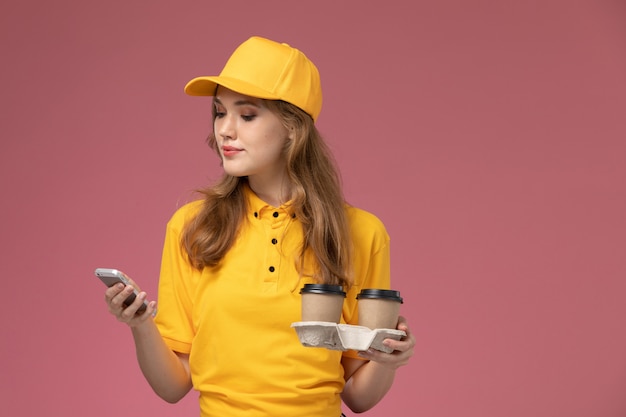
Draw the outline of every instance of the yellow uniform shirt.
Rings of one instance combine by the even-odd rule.
[[[202,203],[197,201],[181,207],[168,222],[159,284],[158,313],[155,320],[166,343],[174,351],[190,354],[190,364],[193,386],[200,394],[201,416],[255,417],[260,416],[339,417],[341,405],[340,394],[344,385],[341,354],[356,357],[356,352],[342,352],[302,346],[290,323],[300,321],[301,297],[299,291],[305,283],[313,282],[309,277],[299,277],[295,262],[302,240],[302,230],[299,221],[290,214],[288,205],[275,208],[268,205],[246,187],[249,210],[235,243],[218,266],[197,270],[190,266],[180,246],[180,235],[186,221],[198,212]],[[389,237],[382,223],[374,215],[348,206],[347,213],[354,243],[354,285],[346,295],[341,322],[357,324],[357,294],[361,288],[389,288]]]

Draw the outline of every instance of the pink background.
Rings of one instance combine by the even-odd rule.
[[[173,406],[160,401],[150,390],[137,367],[129,331],[109,315],[103,301],[104,286],[92,275],[95,267],[122,268],[155,297],[164,225],[174,210],[219,173],[218,162],[204,144],[210,121],[209,100],[185,96],[181,89],[191,77],[218,72],[233,48],[251,35],[266,36],[301,48],[319,65],[326,98],[319,124],[340,163],[349,201],[378,215],[386,224],[393,241],[392,266],[394,285],[405,297],[404,311],[418,340],[412,363],[399,371],[392,391],[368,416],[410,415],[431,417],[626,416],[626,79],[626,7],[623,1],[338,1],[298,2],[120,1],[4,1],[0,7],[1,138],[0,146],[2,281],[0,364],[0,410],[5,416],[70,415],[95,417],[120,415],[197,416],[195,394]]]

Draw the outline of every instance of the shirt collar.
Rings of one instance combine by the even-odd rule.
[[[292,205],[292,200],[288,201],[282,204],[278,207],[273,207],[258,197],[250,187],[246,182],[244,189],[244,194],[248,203],[248,214],[254,218],[262,218],[268,216],[276,217],[275,212],[281,217],[295,217],[294,211]]]

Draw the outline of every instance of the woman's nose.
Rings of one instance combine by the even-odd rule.
[[[215,121],[216,132],[223,138],[228,138],[233,139],[236,135],[236,122],[233,117],[228,115],[224,115],[224,116],[220,118]]]

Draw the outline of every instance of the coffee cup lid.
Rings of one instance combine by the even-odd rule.
[[[400,296],[400,292],[395,290],[373,289],[364,289],[355,297],[358,299],[385,299],[398,302],[403,303],[403,299]]]
[[[305,284],[303,288],[300,290],[300,294],[305,293],[327,294],[334,295],[340,295],[344,297],[347,295],[343,290],[343,287],[340,285],[318,284]]]

